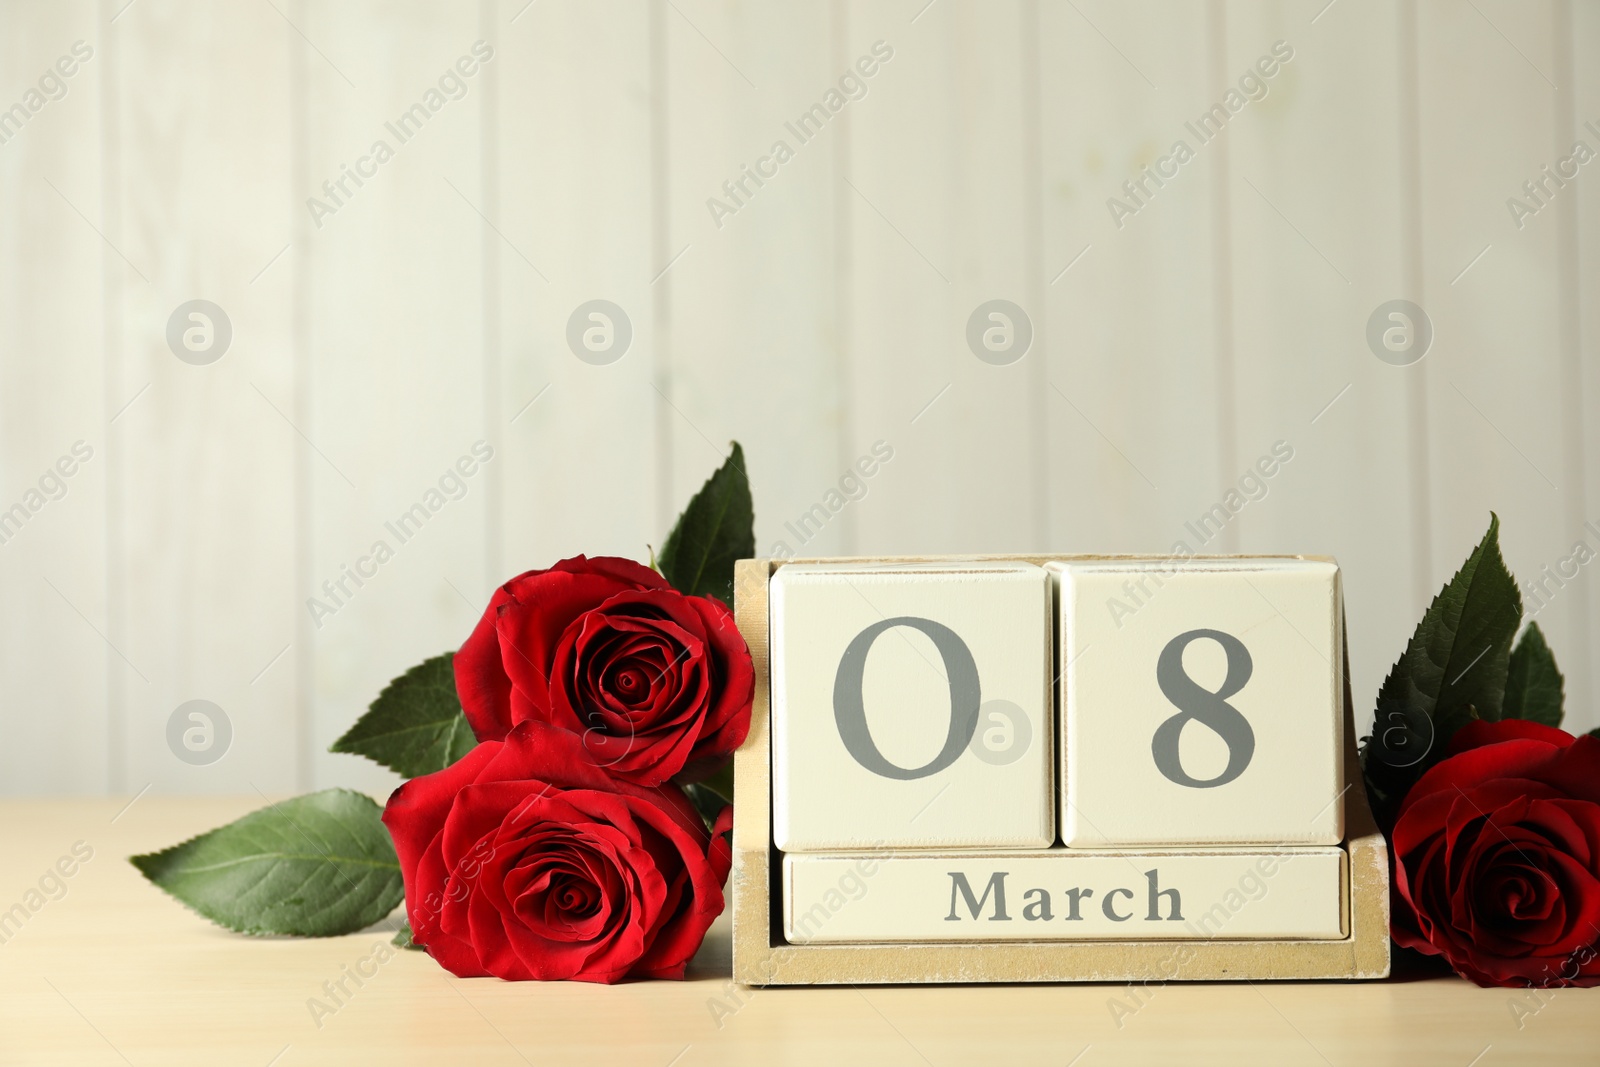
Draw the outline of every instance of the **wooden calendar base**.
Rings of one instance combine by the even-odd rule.
[[[1373,822],[1362,785],[1347,680],[1345,688],[1345,838],[1340,891],[1347,908],[1347,936],[1337,940],[1250,939],[1122,940],[790,944],[784,937],[781,902],[782,856],[772,845],[768,582],[786,560],[743,560],[736,566],[736,620],[750,647],[755,667],[755,696],[750,735],[735,757],[736,791],[731,884],[734,980],[752,986],[835,984],[1238,980],[1251,979],[1374,979],[1390,973],[1389,876],[1386,842]],[[1043,564],[1052,560],[1108,557],[989,556],[873,558],[859,562],[898,563],[963,560],[1006,560]]]

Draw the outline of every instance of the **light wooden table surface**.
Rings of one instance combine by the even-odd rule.
[[[0,1064],[300,1067],[315,1064],[533,1065],[596,1064],[681,1067],[715,1064],[1045,1064],[1090,1067],[1112,1063],[1407,1065],[1474,1067],[1542,1063],[1600,1063],[1600,989],[1539,994],[1482,989],[1450,977],[1367,983],[1173,985],[1135,992],[1116,985],[742,990],[730,986],[727,918],[714,927],[686,982],[640,982],[611,987],[453,979],[421,953],[395,953],[336,1013],[316,1021],[307,1003],[390,936],[378,931],[325,940],[249,939],[218,930],[142,881],[124,857],[171,844],[263,805],[261,799],[143,797],[119,814],[127,800],[0,802],[0,912],[12,908],[77,841],[92,847],[94,857],[0,946]]]

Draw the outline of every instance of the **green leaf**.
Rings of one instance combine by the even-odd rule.
[[[1559,728],[1563,717],[1563,677],[1558,669],[1553,655],[1537,623],[1531,622],[1509,657],[1503,717],[1524,719]]]
[[[260,935],[333,936],[360,930],[386,917],[403,899],[403,883],[398,861],[378,805],[365,795],[342,789],[330,789],[275,804],[165,850],[131,857],[130,862],[150,881],[206,918],[237,932]]]
[[[1585,736],[1593,737],[1600,740],[1600,726],[1587,732]]]
[[[733,762],[730,758],[719,771],[701,780],[700,784],[716,793],[726,801],[731,803],[734,798],[734,777]]]
[[[1481,542],[1433,601],[1379,692],[1373,732],[1361,752],[1369,795],[1381,826],[1386,829],[1410,785],[1441,757],[1454,731],[1475,717],[1494,722],[1502,717],[1511,645],[1521,620],[1521,599],[1514,580],[1505,565],[1498,544],[1498,517],[1491,514],[1491,523]],[[1419,756],[1402,748],[1403,756],[1385,744],[1385,738],[1422,739],[1428,748]]]
[[[730,605],[733,601],[734,562],[755,556],[753,505],[741,445],[733,441],[731,455],[692,498],[665,541],[658,560],[661,573],[678,590],[688,595],[713,595]]]
[[[722,797],[723,803],[733,803],[733,760],[727,760],[716,773],[694,779],[694,784],[700,785]],[[681,786],[691,780],[684,774],[679,774],[676,780]]]
[[[717,817],[729,803],[727,799],[702,783],[689,783],[682,787],[703,821],[708,831],[713,827]]]
[[[1470,706],[1482,720],[1495,721],[1501,718],[1510,648],[1521,619],[1521,600],[1514,579],[1505,566],[1498,543],[1498,518],[1494,515],[1486,535],[1453,578],[1436,597],[1416,629],[1404,655],[1384,683],[1382,692],[1428,714],[1437,727],[1468,719]]]
[[[456,694],[451,652],[424,661],[390,682],[356,723],[329,748],[332,752],[363,755],[409,778],[428,774],[452,765],[474,747],[476,740]]]
[[[403,922],[391,942],[394,946],[404,949],[421,951],[425,947],[413,941],[413,933],[409,922]]]

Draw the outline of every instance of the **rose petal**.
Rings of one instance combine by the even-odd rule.
[[[1546,742],[1523,738],[1468,750],[1444,760],[1428,770],[1411,788],[1402,804],[1402,816],[1406,807],[1423,797],[1434,793],[1464,790],[1486,781],[1507,778],[1539,779],[1541,771],[1551,766],[1562,750]]]
[[[1556,747],[1570,746],[1574,740],[1573,735],[1563,730],[1526,719],[1509,718],[1496,721],[1472,720],[1455,731],[1446,750],[1447,756],[1492,744],[1515,739],[1529,739],[1541,741]]]
[[[471,634],[453,659],[452,663],[458,698],[477,739],[481,741],[502,738],[512,726],[510,699],[512,684],[503,667],[496,620],[510,596],[505,587],[496,588],[488,607]]]
[[[453,767],[409,782],[392,796],[385,813],[406,878],[408,911],[426,934],[425,947],[441,963],[456,974],[614,982],[633,974],[678,978],[723,904],[721,886],[728,868],[726,841],[709,839],[692,805],[677,786],[646,787],[615,778],[596,765],[579,736],[535,720],[513,728],[504,741],[481,744]]]

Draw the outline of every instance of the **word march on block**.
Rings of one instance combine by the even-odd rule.
[[[784,938],[791,944],[1095,940],[1338,939],[1349,936],[1349,859],[1344,849],[1345,746],[1342,608],[1338,567],[1329,560],[1297,557],[1190,559],[1075,556],[1041,563],[1007,561],[785,564],[772,573],[768,588],[772,846],[783,855],[775,887]]]

